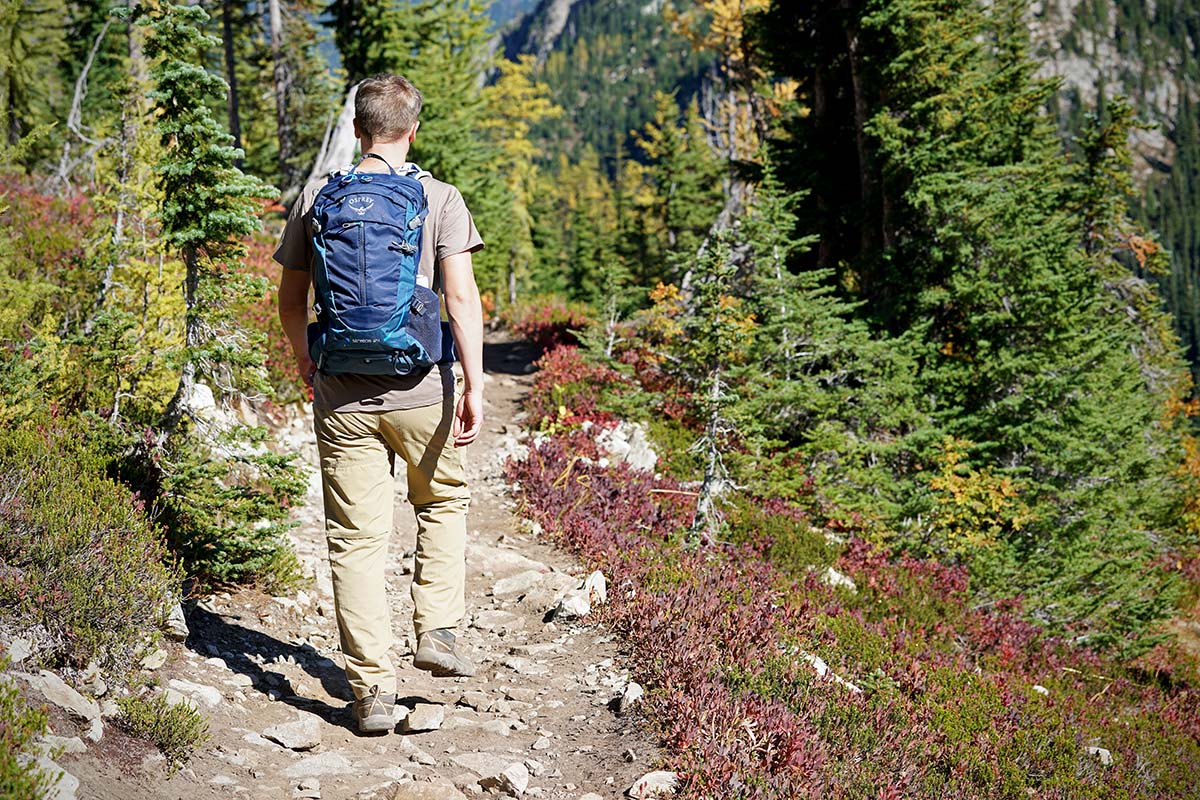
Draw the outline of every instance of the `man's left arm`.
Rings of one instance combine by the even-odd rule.
[[[278,293],[278,311],[281,325],[294,353],[299,374],[307,385],[312,386],[316,366],[309,356],[307,339],[309,271],[291,268],[283,268]]]

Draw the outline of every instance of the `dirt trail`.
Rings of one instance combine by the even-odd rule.
[[[487,346],[486,420],[483,437],[469,451],[468,466],[473,494],[468,543],[468,616],[460,635],[480,671],[471,679],[436,679],[411,667],[411,603],[408,593],[416,526],[399,476],[389,579],[401,704],[440,725],[434,730],[366,738],[355,735],[348,710],[349,692],[341,671],[321,522],[321,502],[310,419],[298,416],[278,434],[281,442],[301,451],[314,476],[293,538],[313,585],[287,598],[244,592],[204,599],[187,613],[191,634],[185,643],[166,645],[167,661],[154,672],[162,684],[195,703],[209,720],[211,738],[185,768],[169,779],[158,752],[123,735],[109,722],[102,740],[82,754],[62,756],[58,762],[81,782],[76,795],[81,800],[236,797],[267,798],[447,798],[516,792],[523,768],[531,774],[522,796],[575,800],[590,794],[614,799],[653,766],[654,752],[633,716],[617,716],[610,703],[626,681],[614,641],[601,627],[543,621],[558,593],[579,585],[585,573],[568,556],[520,529],[499,468],[511,447],[518,400],[528,389],[528,352],[520,345],[495,340]],[[290,724],[301,745],[320,739],[314,749],[296,752],[262,736],[270,727]],[[63,715],[55,715],[55,733],[69,737],[79,732]],[[497,775],[508,767],[510,783]]]

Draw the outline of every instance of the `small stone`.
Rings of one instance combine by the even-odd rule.
[[[46,800],[75,800],[77,791],[80,786],[80,781],[52,760],[44,756],[37,756],[34,760],[38,768],[45,772],[50,778],[50,784],[53,788],[46,794]]]
[[[227,670],[228,668],[224,659],[220,657],[209,657],[204,660],[205,663],[218,669],[223,670]]]
[[[679,785],[678,775],[674,772],[666,771],[652,771],[639,778],[626,792],[627,796],[639,800],[673,793]]]
[[[465,753],[451,756],[450,761],[455,765],[479,776],[481,785],[486,782],[490,785],[498,785],[500,777],[512,762],[508,759],[489,753]]]
[[[535,759],[528,758],[523,762],[530,774],[535,777],[539,776],[544,771],[545,767],[543,763]]]
[[[1036,692],[1043,695],[1049,695],[1049,691],[1045,686],[1035,684],[1032,688]]]
[[[261,733],[264,737],[276,742],[285,748],[297,751],[303,751],[310,750],[320,745],[322,740],[320,719],[310,714],[293,721],[269,727]]]
[[[198,706],[196,702],[175,689],[169,688],[164,691],[164,696],[166,701],[169,706],[173,707],[180,704],[184,704],[194,711],[198,710]]]
[[[230,786],[237,785],[235,780],[231,777],[223,774],[219,774],[211,778],[209,782],[214,785],[221,786]]]
[[[822,574],[820,578],[821,582],[833,588],[841,588],[845,589],[851,593],[857,593],[857,587],[853,579],[830,566]]]
[[[103,738],[104,728],[102,718],[99,716],[89,721],[89,729],[84,735],[88,740],[94,743],[99,741]]]
[[[486,692],[473,691],[469,691],[464,693],[458,702],[458,704],[480,711],[486,710],[491,705],[491,698]]]
[[[640,702],[644,694],[643,688],[636,681],[630,681],[624,688],[618,700],[617,707],[618,713],[625,714],[629,712],[636,704]]]
[[[530,781],[530,772],[524,763],[516,762],[507,766],[499,777],[499,787],[503,790],[516,796],[520,796],[525,793]]]
[[[38,676],[31,676],[27,678],[43,695],[48,701],[69,711],[79,717],[90,721],[101,718],[100,708],[97,703],[86,698],[67,684],[57,675],[47,670],[42,670]]]
[[[474,729],[482,732],[506,737],[510,735],[513,728],[513,722],[504,720],[490,720],[475,724]]]
[[[41,737],[40,741],[48,757],[50,756],[50,751],[58,750],[63,754],[80,754],[86,752],[86,744],[78,737],[63,737],[50,734]]]
[[[624,760],[629,763],[633,763],[637,759],[636,752],[632,748],[628,748],[621,754]]]
[[[549,738],[541,735],[531,746],[531,749],[539,751],[546,750],[551,746],[551,742]]]
[[[170,612],[163,625],[163,628],[169,639],[181,642],[186,640],[189,635],[189,630],[181,603],[176,602]]]
[[[299,778],[346,774],[352,771],[352,764],[343,756],[334,752],[324,752],[314,755],[308,756],[282,770],[282,775],[287,778]]]
[[[505,690],[505,697],[510,700],[526,703],[532,703],[536,701],[537,694],[536,690],[526,687],[515,687],[510,687]]]
[[[604,800],[603,796],[590,792],[579,796],[578,800]]]
[[[586,594],[592,606],[605,604],[607,600],[607,581],[603,573],[598,570],[588,575],[584,582],[582,589]]]
[[[445,707],[439,704],[417,703],[401,723],[402,732],[409,733],[438,730],[442,725],[445,719]]]
[[[213,687],[184,680],[172,679],[168,681],[168,686],[188,696],[210,708],[214,708],[222,704],[223,696],[219,689]]]
[[[241,739],[245,742],[259,746],[270,747],[276,747],[275,743],[256,732],[251,731],[246,733]]]
[[[1086,752],[1090,755],[1096,757],[1103,766],[1111,766],[1113,763],[1113,758],[1111,752],[1107,749],[1100,747],[1090,746],[1085,748]]]
[[[499,598],[522,595],[534,588],[541,582],[543,574],[535,570],[527,570],[497,581],[494,585],[492,592],[493,596]]]
[[[18,637],[13,639],[8,646],[7,653],[9,660],[14,664],[22,662],[32,654],[33,650],[33,644],[27,639]]]
[[[390,788],[387,797],[391,800],[465,800],[465,796],[451,784],[443,782],[408,781]]]
[[[168,655],[167,651],[158,648],[140,660],[140,665],[144,670],[153,671],[159,669],[164,665],[167,659]]]
[[[519,675],[533,676],[546,675],[550,669],[545,665],[523,658],[514,656],[504,659],[501,664]]]
[[[552,618],[557,621],[569,621],[587,616],[591,611],[591,604],[584,589],[575,589],[565,593],[551,612]]]
[[[253,679],[248,675],[240,673],[235,673],[224,682],[235,687],[251,687],[253,684]]]
[[[298,798],[304,798],[308,800],[317,800],[321,797],[319,780],[315,778],[306,778],[298,783],[293,793],[293,797]]]

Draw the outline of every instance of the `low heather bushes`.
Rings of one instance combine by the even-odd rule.
[[[709,798],[863,797],[1040,797],[1044,798],[1181,797],[1200,783],[1200,692],[1140,683],[1137,673],[1043,635],[1039,628],[1022,620],[1015,604],[981,610],[968,605],[964,570],[890,554],[853,539],[835,565],[861,587],[856,595],[827,586],[813,573],[792,580],[767,560],[776,543],[768,534],[748,535],[742,544],[687,551],[678,547],[692,511],[677,483],[620,467],[603,469],[580,461],[568,435],[555,435],[510,469],[510,478],[520,486],[524,512],[611,577],[616,587],[605,615],[629,640],[634,675],[651,688],[646,709],[669,747],[668,766],[683,773],[689,796]],[[863,691],[857,692],[818,674],[810,655]],[[1106,767],[1088,747],[1109,750],[1114,763]]]
[[[7,627],[28,631],[39,646],[37,657],[45,665],[85,665],[94,658],[101,666],[120,672],[132,664],[135,646],[160,620],[169,596],[178,589],[180,576],[169,560],[158,529],[150,522],[137,497],[105,476],[105,459],[90,442],[93,432],[84,419],[57,420],[39,427],[7,430],[0,439],[0,621]]]
[[[1171,669],[1171,653],[1156,650],[1134,666],[1078,647],[1030,621],[1018,599],[980,606],[972,599],[967,568],[888,551],[855,536],[855,530],[818,526],[798,504],[747,497],[727,508],[727,543],[689,550],[681,546],[696,502],[687,484],[620,466],[601,467],[595,443],[579,422],[607,423],[600,392],[585,382],[569,391],[568,414],[559,419],[546,399],[560,380],[593,368],[580,366],[569,350],[548,354],[528,405],[531,420],[549,433],[523,462],[509,464],[509,478],[519,489],[523,512],[613,580],[604,616],[630,644],[632,674],[650,689],[644,709],[667,745],[666,766],[682,773],[687,796],[702,798],[1038,798],[1185,797],[1200,787],[1200,692],[1191,683],[1195,671]],[[830,565],[856,583],[855,590],[828,585],[821,574]]]
[[[28,757],[36,750],[36,739],[47,732],[47,719],[45,714],[24,704],[12,679],[0,677],[0,797],[19,799],[44,797],[49,793],[55,782],[54,778]],[[0,662],[0,671],[7,667],[7,663]]]
[[[195,708],[187,703],[170,704],[163,693],[147,696],[129,695],[118,698],[117,703],[122,713],[118,722],[131,735],[151,742],[157,746],[167,760],[169,773],[173,774],[188,761],[194,751],[208,740],[208,722]]]

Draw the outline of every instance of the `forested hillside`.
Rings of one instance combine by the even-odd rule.
[[[346,134],[345,93],[372,73],[403,72],[426,100],[411,158],[461,190],[487,245],[473,260],[489,321],[542,350],[507,476],[527,525],[608,574],[616,587],[601,622],[630,645],[629,670],[648,690],[642,713],[683,795],[695,797],[1187,797],[1200,785],[1200,407],[1192,377],[1200,328],[1197,100],[1200,9],[1188,1],[1031,3],[1024,0],[543,1],[532,8],[470,0],[270,0],[263,4],[137,0],[0,0],[0,114],[3,118],[0,265],[0,641],[14,661],[59,670],[80,685],[97,670],[118,690],[129,730],[198,729],[198,719],[168,707],[140,664],[174,604],[238,586],[290,592],[304,581],[289,533],[308,480],[275,424],[309,396],[275,320],[273,248],[289,205]],[[45,726],[12,692],[0,698],[20,723],[0,730],[0,785],[39,798],[45,776],[17,756]],[[175,765],[199,738],[168,745]]]
[[[1197,316],[1200,312],[1200,251],[1196,247],[1200,208],[1195,192],[1200,167],[1197,99],[1200,95],[1200,22],[1194,4],[1183,2],[1148,3],[1122,0],[1090,0],[1061,4],[1046,3],[1032,9],[1035,55],[1042,63],[1041,73],[1063,78],[1059,114],[1066,131],[1077,133],[1086,110],[1096,107],[1098,98],[1127,97],[1144,128],[1132,131],[1136,192],[1131,204],[1137,217],[1157,234],[1171,255],[1169,270],[1154,276],[1166,304],[1172,313],[1194,369],[1200,360]]]

